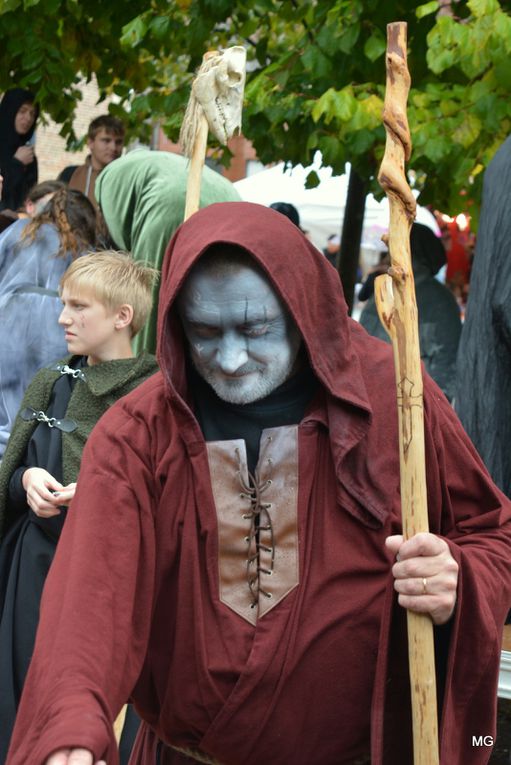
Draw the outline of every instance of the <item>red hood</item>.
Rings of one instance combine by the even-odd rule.
[[[228,202],[209,205],[195,214],[177,230],[166,252],[162,270],[158,320],[158,357],[167,385],[181,396],[185,395],[186,388],[182,330],[173,306],[190,268],[212,244],[226,243],[240,247],[247,251],[267,274],[295,321],[303,337],[312,368],[327,390],[335,397],[370,412],[370,406],[358,359],[353,350],[351,340],[351,325],[338,274],[323,255],[306,239],[299,229],[280,213],[260,205],[243,202]]]

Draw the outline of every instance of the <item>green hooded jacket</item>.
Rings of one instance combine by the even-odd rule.
[[[166,248],[174,232],[183,221],[184,215],[188,169],[188,159],[173,153],[140,149],[129,153],[108,165],[101,173],[96,182],[95,194],[112,238],[117,246],[131,253],[135,260],[142,261],[160,270]],[[215,202],[240,201],[239,195],[229,180],[205,166],[202,177],[200,206],[204,207]],[[145,325],[134,340],[134,352],[139,353],[142,349],[154,354],[156,347],[156,332],[159,286],[153,288],[153,305],[151,313]]]

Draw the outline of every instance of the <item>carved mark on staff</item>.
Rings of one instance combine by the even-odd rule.
[[[406,455],[413,437],[412,411],[411,409],[413,406],[418,407],[422,410],[423,406],[423,393],[413,394],[414,384],[408,377],[403,377],[397,385],[397,402],[398,406],[401,410],[402,419],[403,445],[403,450]]]

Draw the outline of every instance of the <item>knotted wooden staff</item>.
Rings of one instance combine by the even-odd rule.
[[[210,130],[222,144],[226,144],[231,137],[241,130],[241,118],[245,80],[246,60],[246,50],[240,46],[234,46],[223,51],[210,51],[204,54],[202,64],[192,84],[191,96],[188,103],[180,133],[180,142],[184,155],[190,159],[184,218],[186,220],[199,209],[202,172],[206,157],[208,134]]]
[[[391,262],[388,273],[375,280],[375,296],[379,317],[392,341],[397,388],[402,519],[405,540],[420,532],[428,532],[428,524],[423,407],[423,387],[419,343],[418,318],[410,249],[410,229],[415,216],[416,202],[406,179],[404,167],[411,154],[411,142],[406,112],[410,80],[407,64],[406,22],[398,22],[387,25],[386,90],[383,117],[387,136],[385,152],[378,178],[389,199],[390,217],[388,240]],[[407,610],[410,680],[412,705],[414,765],[436,765],[439,761],[433,623],[428,615]]]

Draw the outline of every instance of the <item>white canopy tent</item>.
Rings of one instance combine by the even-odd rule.
[[[329,235],[341,233],[348,186],[348,174],[334,176],[330,167],[320,167],[319,156],[312,166],[305,168],[301,165],[286,170],[283,162],[254,174],[234,184],[243,200],[257,203],[267,206],[275,202],[285,202],[293,204],[298,209],[302,228],[308,232],[313,243],[320,249],[324,248]],[[362,253],[367,266],[376,261],[378,252],[387,249],[381,241],[381,237],[388,229],[389,212],[387,198],[379,202],[371,195],[367,195],[362,237]],[[434,217],[426,208],[418,207],[416,220],[429,226],[438,234],[440,233]],[[320,179],[320,184],[312,189],[305,189],[306,177],[311,170],[315,170]]]

